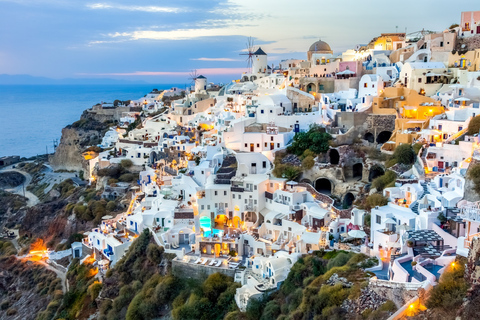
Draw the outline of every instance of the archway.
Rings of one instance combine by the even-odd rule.
[[[154,151],[153,150],[150,154],[149,163],[152,164],[156,163],[159,159],[156,152]]]
[[[313,185],[312,181],[308,179],[303,179],[302,178],[301,183],[307,183],[305,184]]]
[[[250,79],[252,81],[256,80],[258,78],[255,76],[251,76]]]
[[[343,201],[343,206],[344,208],[348,208],[352,206],[355,199],[355,197],[351,192],[347,192],[349,193],[345,194]]]
[[[330,149],[329,154],[329,160],[331,164],[336,165],[339,163],[339,159],[340,157],[338,151],[335,149]]]
[[[371,143],[373,143],[375,139],[374,140],[374,135],[372,133],[368,132],[364,135],[364,140],[366,140]]]
[[[392,132],[388,131],[383,131],[379,133],[377,137],[377,143],[383,144],[383,143],[387,142],[390,138],[392,134]]]
[[[360,179],[363,175],[363,164],[361,163],[356,163],[358,164],[354,164],[352,168],[352,174],[353,178],[357,178],[360,177]]]
[[[309,83],[311,84],[308,84],[306,88],[307,90],[307,92],[312,92],[310,91],[316,92],[316,85],[313,83]]]
[[[330,180],[324,178],[320,178],[316,180],[315,185],[315,189],[320,193],[327,194],[325,195],[330,195],[332,192],[332,185],[330,181]]]
[[[376,178],[385,174],[385,172],[383,168],[380,166],[378,165],[374,165],[370,168],[369,173],[369,182],[373,181]]]

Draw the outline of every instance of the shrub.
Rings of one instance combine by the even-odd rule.
[[[398,163],[403,164],[409,165],[414,163],[416,158],[416,155],[411,145],[409,144],[400,144],[395,150],[393,154],[393,157],[398,160],[397,161]]]
[[[87,291],[90,296],[92,300],[95,300],[98,296],[102,288],[102,284],[99,282],[95,282],[89,286]]]
[[[301,132],[296,134],[291,145],[287,149],[288,153],[293,153],[299,156],[303,154],[307,149],[316,154],[327,152],[329,148],[329,141],[332,140],[331,135],[325,132],[325,129],[317,125],[312,125],[308,132]]]
[[[109,201],[106,206],[106,210],[109,212],[111,212],[115,210],[116,206],[116,205],[115,201]]]
[[[162,260],[162,256],[164,252],[164,248],[162,247],[160,247],[152,243],[149,243],[146,250],[148,260],[155,264],[160,264]]]
[[[126,169],[132,167],[133,163],[131,160],[127,159],[122,159],[120,163],[121,167]]]
[[[384,175],[381,176],[376,178],[372,181],[372,187],[376,189],[378,191],[383,191],[384,188],[387,187],[393,183],[393,185],[396,179],[396,173],[390,170],[387,170]]]
[[[302,162],[302,166],[305,170],[309,170],[310,169],[315,165],[315,161],[313,157],[314,156],[308,155],[310,156],[305,157]]]
[[[467,134],[470,135],[478,134],[480,131],[480,116],[475,116],[469,123],[468,127]]]
[[[352,258],[353,254],[354,253],[350,253],[340,252],[337,256],[330,260],[327,264],[327,270],[329,270],[335,267],[338,267],[343,266]]]
[[[426,305],[429,309],[438,308],[445,310],[450,310],[458,308],[462,303],[467,291],[468,287],[467,283],[464,278],[465,269],[465,265],[464,261],[460,262],[459,260],[455,261],[455,266],[448,266],[440,278],[438,285],[432,288],[430,292],[430,296],[426,302]]]
[[[383,206],[387,205],[388,201],[388,199],[381,194],[377,193],[370,195],[366,198],[366,209],[369,210],[377,206]]]
[[[135,175],[131,173],[124,173],[126,174],[122,174],[118,179],[119,181],[124,182],[131,182],[135,180]]]

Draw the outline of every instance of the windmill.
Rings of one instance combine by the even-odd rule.
[[[239,55],[245,55],[248,57],[246,58],[247,64],[247,68],[251,70],[252,65],[253,61],[253,56],[255,51],[254,48],[254,41],[252,37],[248,37],[247,39],[246,48],[246,53],[242,53]]]
[[[187,79],[191,80],[189,86],[192,87],[192,85],[195,85],[195,82],[198,77],[197,70],[196,69],[192,70],[189,74],[189,78]]]

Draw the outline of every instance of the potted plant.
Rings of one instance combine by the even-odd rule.
[[[412,248],[414,244],[412,240],[408,240],[407,242],[407,246],[411,248]]]
[[[416,269],[417,262],[416,261],[412,261],[411,264],[413,270],[417,270]]]

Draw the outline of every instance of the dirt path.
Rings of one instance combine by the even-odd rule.
[[[0,168],[0,172],[16,172],[22,174],[25,178],[25,182],[19,186],[18,186],[14,188],[5,189],[5,191],[11,192],[19,195],[24,196],[28,199],[27,205],[29,206],[33,206],[39,203],[40,202],[37,196],[36,196],[32,193],[30,191],[26,190],[26,188],[30,183],[32,181],[32,177],[29,173],[16,169],[12,168],[12,166],[1,169]]]
[[[42,260],[43,261],[39,261],[40,264],[44,265],[47,269],[52,271],[56,273],[59,278],[61,279],[62,289],[63,293],[65,294],[67,293],[69,289],[69,285],[67,280],[66,277],[66,272],[62,270],[60,270],[60,268],[55,267],[52,265]]]

